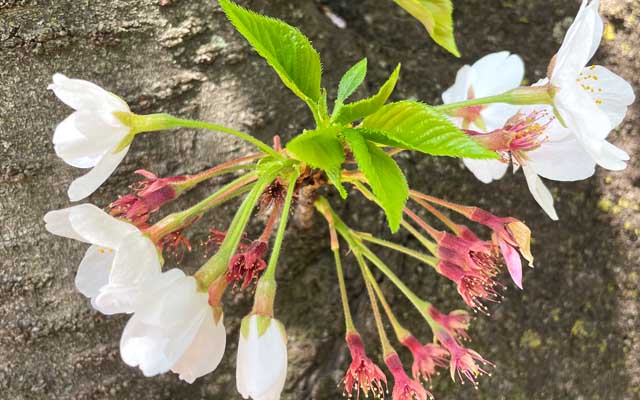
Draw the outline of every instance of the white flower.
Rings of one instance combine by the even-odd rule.
[[[515,172],[518,168],[522,167],[529,189],[534,198],[553,221],[558,219],[552,195],[542,181],[539,176],[556,181],[574,181],[586,179],[595,173],[595,163],[568,129],[564,128],[553,115],[553,109],[549,106],[527,106],[522,109],[506,123],[502,129],[482,136],[491,140],[502,149],[503,163],[508,166],[509,161],[513,162]],[[475,166],[468,167],[476,174],[483,173],[473,169]]]
[[[284,327],[278,320],[263,316],[251,315],[243,320],[238,350],[236,371],[237,389],[245,399],[251,398],[255,400],[279,400],[286,379],[287,367],[287,341]]]
[[[152,276],[160,273],[161,267],[156,248],[152,241],[134,226],[113,217],[92,204],[82,204],[68,208],[49,212],[45,215],[46,229],[54,234],[91,244],[79,266],[75,281],[77,287],[80,292],[91,299],[93,307],[104,314],[129,313],[134,311],[134,305],[140,293],[141,284]]]
[[[61,74],[54,74],[52,83],[49,87],[61,101],[76,110],[56,127],[53,139],[54,147],[57,155],[63,159],[66,163],[79,168],[93,168],[87,174],[74,180],[67,191],[71,201],[78,201],[90,195],[109,177],[125,156],[129,148],[125,147],[116,153],[115,151],[123,140],[130,134],[130,128],[117,118],[114,112],[130,113],[129,107],[122,99],[92,83],[84,80],[70,79]]]
[[[144,295],[140,297],[134,314],[125,327],[120,344],[121,357],[127,365],[140,368],[145,376],[153,376],[171,370],[179,375],[180,379],[192,383],[198,378],[215,370],[222,358],[226,343],[226,334],[221,313],[219,318],[214,318],[214,310],[208,305],[208,293],[197,291],[197,282],[192,276],[186,276],[180,269],[171,269],[148,281],[143,290]]]
[[[553,89],[553,104],[566,126],[578,139],[584,148],[595,161],[604,168],[612,170],[620,170],[626,167],[625,161],[629,159],[628,154],[605,140],[611,131],[620,124],[626,113],[628,106],[634,102],[635,96],[631,87],[624,79],[603,67],[599,66],[585,67],[596,51],[602,38],[603,22],[598,12],[599,0],[583,0],[581,7],[573,23],[567,32],[560,48],[549,68],[549,82]]]
[[[521,83],[524,76],[524,63],[519,56],[505,51],[485,55],[471,66],[465,65],[458,71],[455,83],[441,95],[445,104],[469,100],[475,98],[497,95],[518,87]],[[517,112],[517,106],[499,103],[468,107],[458,110],[455,115],[451,115],[451,120],[459,127],[480,132],[488,132],[502,127],[508,119]],[[501,178],[505,173],[509,164],[496,160],[462,159],[464,163],[480,181],[487,183]]]

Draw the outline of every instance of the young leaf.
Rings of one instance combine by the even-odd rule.
[[[324,170],[334,186],[335,186],[343,198],[347,198],[347,193],[341,182],[341,169],[345,159],[344,148],[337,136],[338,132],[338,128],[322,128],[305,132],[291,140],[286,146],[287,150],[297,158],[313,167]]]
[[[347,104],[338,109],[331,118],[333,122],[344,125],[374,113],[383,106],[390,96],[394,89],[398,79],[400,70],[400,63],[398,65],[389,78],[374,96],[353,103]]]
[[[338,89],[337,102],[343,103],[348,97],[352,95],[363,82],[367,72],[367,59],[364,58],[348,70],[343,76],[340,81]]]
[[[228,0],[219,0],[220,5],[231,22],[236,28],[279,75],[284,84],[311,107],[315,107],[320,97],[321,65],[319,55],[310,42],[299,30],[279,20],[258,14],[241,7]]]
[[[375,195],[386,214],[389,226],[392,232],[396,232],[399,228],[404,206],[408,197],[408,186],[404,175],[394,160],[374,144],[369,142],[356,130],[347,128],[342,132],[351,149],[360,170],[365,176]]]
[[[409,101],[402,101],[388,104],[363,120],[362,128],[370,130],[376,133],[378,137],[369,139],[378,143],[418,151],[432,155],[484,159],[494,159],[499,158],[498,154],[487,149],[455,127],[444,115],[431,107],[419,102]],[[401,143],[405,145],[399,145],[393,142]]]
[[[394,0],[396,3],[421,22],[427,30],[432,39],[438,44],[457,57],[461,57],[455,42],[453,30],[453,5],[451,0]]]

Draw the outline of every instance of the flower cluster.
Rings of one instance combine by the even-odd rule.
[[[481,182],[488,183],[503,177],[511,161],[515,170],[522,168],[529,188],[534,198],[551,219],[558,220],[552,195],[539,177],[557,181],[576,181],[586,179],[594,174],[596,164],[610,170],[624,170],[629,155],[606,140],[608,135],[622,122],[628,108],[635,100],[634,92],[628,82],[605,67],[587,64],[597,49],[602,38],[603,22],[598,12],[599,0],[584,1],[560,48],[549,64],[547,76],[529,88],[518,88],[524,77],[524,65],[519,56],[503,52],[489,54],[470,66],[465,66],[459,70],[455,83],[441,95],[444,103],[472,100],[479,96],[495,96],[512,89],[522,95],[547,96],[548,100],[534,105],[524,99],[511,102],[526,105],[498,104],[473,105],[451,112],[451,119],[476,140],[501,154],[501,160],[481,160],[465,159],[464,163]]]
[[[49,212],[43,217],[49,233],[90,244],[75,274],[76,287],[99,313],[131,315],[119,341],[122,360],[148,377],[172,371],[189,384],[218,368],[227,342],[223,306],[224,298],[238,292],[227,288],[253,289],[253,309],[243,318],[239,332],[236,371],[237,391],[247,400],[279,400],[287,375],[287,336],[283,322],[275,318],[276,270],[292,209],[306,227],[317,210],[328,223],[345,323],[345,338],[352,359],[341,382],[346,396],[383,398],[390,394],[393,400],[426,400],[434,397],[426,387],[441,369],[449,369],[452,380],[475,385],[494,365],[464,343],[469,340],[470,314],[462,309],[444,313],[414,292],[368,245],[381,246],[419,260],[455,285],[461,300],[471,311],[489,315],[491,303],[499,302],[506,287],[499,279],[507,272],[516,287],[523,289],[522,258],[533,268],[530,228],[517,218],[499,216],[477,207],[457,204],[410,189],[392,156],[403,150],[462,157],[466,166],[485,184],[502,177],[510,164],[523,170],[532,195],[552,219],[557,219],[551,195],[539,177],[567,181],[591,177],[596,165],[615,170],[624,168],[628,155],[605,139],[622,120],[635,95],[627,82],[601,66],[584,67],[594,53],[602,35],[602,21],[598,13],[599,0],[584,2],[559,51],[551,61],[547,78],[530,87],[519,87],[525,73],[521,58],[506,52],[493,53],[458,71],[455,84],[443,93],[444,105],[432,107],[411,100],[385,104],[398,78],[398,68],[376,95],[367,101],[344,104],[365,78],[366,59],[351,68],[340,83],[333,115],[329,115],[326,92],[308,83],[277,62],[271,62],[286,85],[310,107],[318,129],[306,130],[283,147],[275,135],[273,147],[249,135],[224,126],[162,114],[140,115],[133,113],[124,100],[92,83],[55,74],[50,90],[75,111],[57,126],[53,138],[55,152],[70,166],[93,169],[71,183],[68,192],[71,201],[83,200],[105,182],[125,156],[133,139],[140,133],[184,127],[224,132],[257,146],[259,153],[231,160],[192,175],[160,177],[146,170],[135,171],[145,179],[132,186],[132,191],[110,203],[106,211],[87,203]],[[407,247],[348,227],[317,189],[333,185],[344,199],[349,195],[346,185],[383,208],[392,231],[406,230],[413,239]],[[207,212],[239,196],[243,199],[226,231],[210,230],[204,262],[193,276],[167,266],[163,253],[182,254],[193,249],[186,234]],[[380,342],[383,362],[392,378],[365,352],[365,342],[352,317],[342,264],[343,243],[362,276]],[[371,265],[413,304],[431,330],[432,340],[425,344],[400,323]],[[287,54],[299,52],[318,67],[305,70],[304,79],[322,70],[316,52],[300,32],[282,23],[276,33]],[[187,209],[158,217],[164,206],[203,182],[224,176],[218,189]],[[225,0],[218,0],[232,22],[254,21],[238,28],[255,47],[262,38],[245,32],[251,24],[276,23]],[[386,332],[385,314],[399,344],[407,348],[412,356],[410,376]],[[249,241],[247,232],[256,210],[264,227],[257,239]],[[454,221],[462,218],[485,227],[492,233],[484,239],[468,226]],[[258,51],[269,60],[276,55]]]

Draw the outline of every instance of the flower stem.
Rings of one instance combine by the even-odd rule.
[[[283,241],[289,216],[297,179],[300,174],[296,168],[295,173],[291,173],[288,181],[286,198],[282,207],[281,216],[272,251],[266,271],[261,279],[270,280],[275,280],[275,273],[279,256]]]
[[[550,104],[552,104],[552,98],[546,86],[534,87],[528,86],[514,89],[498,95],[483,97],[452,103],[434,106],[435,109],[442,112],[451,112],[461,108],[494,103],[505,103],[515,105]]]
[[[456,224],[449,218],[443,214],[429,203],[418,197],[410,194],[411,199],[413,200],[432,214],[436,217],[448,227],[457,235],[460,235],[461,231],[460,232],[460,227]]]
[[[178,193],[185,192],[191,189],[197,185],[205,181],[218,176],[231,172],[248,169],[254,169],[257,164],[249,164],[237,165],[245,162],[254,160],[263,156],[262,153],[252,155],[231,160],[200,172],[189,176],[186,180],[172,184]]]
[[[260,140],[250,135],[224,126],[206,122],[194,120],[177,118],[166,114],[166,121],[167,125],[164,129],[176,127],[187,127],[212,130],[226,133],[244,140],[250,142],[262,151],[267,154],[274,156],[278,158],[282,158],[282,156],[268,145]]]
[[[195,275],[201,290],[207,290],[210,284],[227,270],[229,261],[235,252],[247,224],[255,206],[266,187],[272,182],[280,171],[274,170],[261,176],[255,184],[237,211],[232,221],[225,237],[217,253],[210,258],[198,271]]]
[[[406,247],[383,239],[378,238],[368,233],[364,232],[353,232],[356,236],[363,240],[380,245],[399,252],[410,256],[419,260],[428,265],[435,267],[437,264],[437,259]]]
[[[385,358],[396,351],[391,344],[386,333],[379,308],[377,302],[376,296],[373,290],[372,285],[367,276],[367,272],[368,268],[365,261],[360,252],[353,252],[356,258],[361,270],[372,309],[374,318],[378,332],[383,352],[383,357]]]
[[[250,187],[246,186],[257,179],[256,174],[250,173],[238,178],[223,187],[195,205],[183,211],[170,214],[145,231],[149,235],[152,241],[156,242],[165,236],[182,228],[191,223],[207,211],[247,191]]]
[[[428,195],[418,192],[410,190],[410,196],[422,199],[430,202],[436,204],[440,205],[456,212],[468,218],[479,208],[473,207],[460,205]]]
[[[339,242],[332,214],[329,212],[323,213],[323,214],[329,226],[331,249],[334,255],[336,268],[336,272],[338,279],[341,299],[346,328],[346,334],[357,333],[348,302],[348,297],[340,255]]]
[[[356,256],[363,255],[377,267],[405,296],[416,308],[431,325],[433,321],[428,312],[428,307],[430,303],[419,298],[395,273],[366,246],[362,242],[355,234],[340,218],[331,207],[328,201],[323,197],[319,197],[315,203],[316,208],[324,215],[330,214],[334,222],[337,231],[345,239]]]
[[[421,242],[432,254],[432,255],[437,256],[437,245],[433,242],[428,239],[410,224],[406,220],[401,220],[401,226],[411,233],[417,240]]]
[[[400,342],[410,334],[408,330],[402,326],[393,312],[382,291],[377,281],[370,270],[366,264],[364,266],[365,278],[368,279],[378,298],[381,303],[398,339]]]

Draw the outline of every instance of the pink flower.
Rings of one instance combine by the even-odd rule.
[[[111,215],[128,220],[137,225],[146,223],[152,213],[158,211],[160,207],[176,198],[177,193],[173,183],[182,182],[188,178],[184,176],[179,176],[164,178],[158,178],[154,173],[141,169],[135,172],[147,178],[131,186],[135,194],[128,194],[120,198],[109,205]]]
[[[460,338],[468,340],[470,339],[467,333],[469,326],[471,317],[465,310],[455,310],[447,314],[442,313],[434,306],[430,304],[428,311],[433,320],[450,335],[455,338]]]
[[[529,266],[533,267],[533,257],[530,250],[531,231],[523,222],[511,217],[501,218],[479,208],[474,208],[468,217],[472,220],[482,224],[492,229],[493,233],[492,237],[494,242],[498,245],[503,256],[509,272],[515,284],[522,289],[522,265],[518,252],[529,262]]]
[[[450,355],[450,375],[455,382],[457,376],[461,383],[464,383],[465,379],[477,387],[477,379],[480,375],[489,373],[478,364],[479,363],[484,366],[493,366],[493,364],[485,359],[475,351],[461,346],[456,339],[443,330],[436,332],[436,336],[444,348],[446,348]]]
[[[385,358],[385,363],[392,374],[394,378],[394,385],[392,393],[392,400],[422,400],[433,399],[432,394],[427,390],[416,380],[411,379],[406,373],[398,356],[397,353],[393,353]]]
[[[431,382],[431,378],[436,372],[436,367],[444,367],[448,364],[446,358],[449,353],[437,344],[430,343],[423,346],[413,335],[409,335],[402,340],[402,344],[409,349],[413,357],[412,374],[414,379],[419,382],[422,376],[422,378]]]
[[[450,262],[458,265],[466,270],[480,273],[489,277],[494,277],[500,272],[500,263],[497,246],[490,242],[481,240],[470,230],[467,227],[459,226],[460,232],[459,236],[454,235],[443,231],[438,241],[438,255],[441,260]]]
[[[386,377],[380,368],[371,360],[366,355],[364,345],[360,336],[356,333],[349,333],[346,339],[352,357],[352,361],[342,381],[344,385],[344,393],[351,398],[354,391],[356,391],[356,398],[360,399],[360,390],[364,393],[365,397],[368,397],[370,392],[376,397],[383,397],[387,383]]]
[[[227,272],[227,283],[234,283],[234,286],[241,282],[241,289],[245,289],[253,282],[259,278],[262,271],[266,269],[267,265],[263,258],[268,249],[268,244],[260,240],[255,240],[248,246],[244,245],[244,250],[242,250],[232,257],[229,263],[229,268]]]
[[[468,271],[455,264],[446,261],[442,261],[437,265],[436,270],[442,275],[446,277],[456,284],[458,292],[461,296],[467,305],[475,311],[480,311],[486,313],[487,308],[481,301],[499,302],[501,296],[495,288],[502,285],[490,277],[474,271]]]

